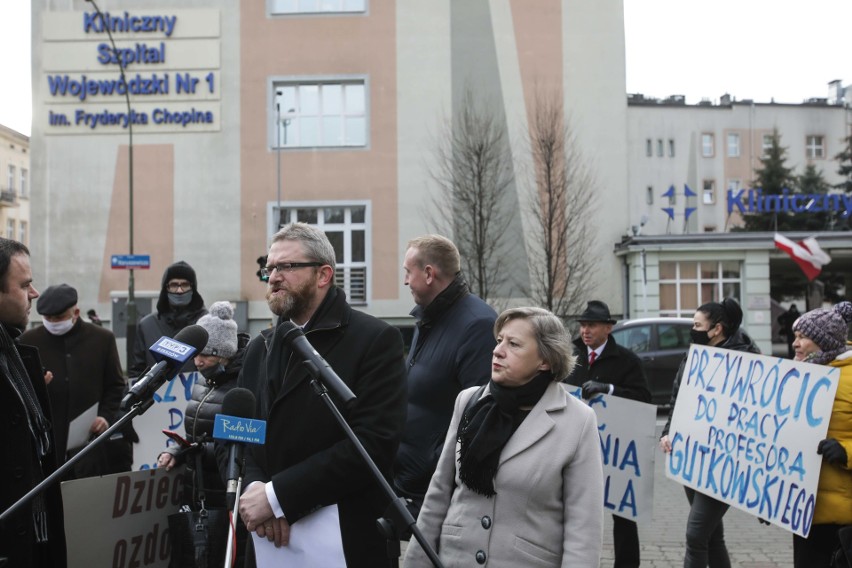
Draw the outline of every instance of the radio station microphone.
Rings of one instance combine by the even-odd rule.
[[[227,392],[223,400],[222,413],[215,416],[213,437],[218,440],[227,442],[228,450],[228,456],[226,480],[226,503],[229,510],[234,508],[240,482],[243,475],[243,468],[245,443],[263,444],[265,440],[265,421],[254,419],[256,408],[256,399],[252,391],[238,387]]]
[[[133,385],[121,402],[120,409],[125,410],[141,401],[152,398],[155,392],[167,381],[175,377],[180,371],[186,362],[206,346],[208,339],[208,333],[204,328],[198,325],[190,325],[178,332],[174,339],[163,336],[148,349],[157,362],[154,366],[150,367]]]
[[[299,355],[312,367],[311,371],[323,384],[326,388],[334,393],[343,403],[348,403],[356,398],[354,394],[338,375],[334,371],[331,367],[310,344],[301,328],[290,321],[286,321],[279,324],[279,332],[285,332],[284,339],[291,347]]]

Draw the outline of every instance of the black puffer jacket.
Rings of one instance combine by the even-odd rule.
[[[205,492],[208,506],[225,506],[224,498],[227,452],[217,452],[215,443],[212,437],[216,414],[220,414],[225,396],[233,388],[237,387],[237,379],[242,368],[244,356],[249,339],[248,334],[242,333],[238,335],[238,350],[224,370],[206,379],[200,376],[193,386],[190,400],[188,401],[184,416],[185,438],[190,443],[200,443],[196,450],[183,450],[176,446],[171,446],[165,451],[173,455],[179,464],[186,463],[188,470],[192,470],[186,481],[192,485],[192,493],[186,492],[186,496],[193,495],[193,501],[197,502],[197,487],[192,473],[196,467],[196,451],[201,451],[203,478],[203,488]]]
[[[760,350],[750,337],[739,328],[733,335],[722,343],[716,346],[718,348],[760,354]],[[681,380],[688,356],[688,353],[681,362],[673,383],[669,414],[667,421],[662,430],[661,437],[667,436],[670,429],[672,418]]]

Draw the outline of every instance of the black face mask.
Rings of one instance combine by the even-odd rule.
[[[225,368],[221,362],[215,366],[206,368],[200,371],[200,372],[209,384],[215,384],[217,379],[221,375],[225,373]]]
[[[709,345],[710,340],[709,335],[709,330],[699,330],[691,329],[690,334],[692,342],[697,345]]]

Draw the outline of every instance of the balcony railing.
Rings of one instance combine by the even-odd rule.
[[[17,194],[15,190],[7,189],[0,189],[0,206],[5,207],[15,206],[18,204],[17,199]]]

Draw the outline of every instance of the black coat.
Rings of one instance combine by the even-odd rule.
[[[25,408],[9,377],[0,375],[0,431],[2,435],[2,449],[0,453],[0,511],[4,511],[35,486],[42,476],[46,477],[57,469],[55,455],[51,452],[42,461],[41,473],[36,466],[36,450],[34,441],[29,429]],[[32,508],[30,502],[0,526],[0,557],[8,557],[8,568],[17,567],[61,568],[66,565],[65,537],[60,487],[57,482],[45,491],[48,520],[48,534],[47,557],[37,562]],[[45,416],[51,421],[50,405],[37,349],[29,346],[19,345],[18,349]]]
[[[313,390],[307,369],[284,343],[283,336],[276,329],[264,331],[249,344],[240,378],[240,386],[251,389],[257,398],[258,416],[267,421],[266,443],[262,446],[248,445],[244,487],[255,481],[272,482],[278,500],[289,523],[295,523],[318,508],[337,503],[339,509],[343,547],[348,568],[372,568],[387,564],[385,542],[376,531],[376,519],[384,514],[388,501],[355,447],[348,439],[324,403]],[[388,478],[404,425],[406,408],[406,389],[402,339],[398,330],[373,317],[351,309],[342,290],[332,288],[306,328],[306,338],[358,397],[346,408],[332,396],[342,414],[381,472]]]
[[[590,371],[588,361],[588,349],[580,337],[574,341],[574,353],[577,359],[575,368],[566,380],[569,384],[580,386],[588,380],[593,380],[614,385],[613,395],[642,402],[651,403],[651,396],[640,360],[637,355],[630,350],[617,344],[610,334],[604,349],[592,366]]]

